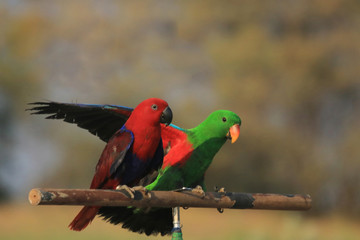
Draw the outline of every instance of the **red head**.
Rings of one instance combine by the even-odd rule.
[[[167,102],[161,99],[157,98],[151,98],[141,102],[133,111],[126,124],[125,124],[128,129],[129,125],[135,124],[139,127],[138,123],[144,126],[152,126],[157,125],[160,127],[159,123],[163,123],[167,125],[171,124],[172,118],[172,112]]]

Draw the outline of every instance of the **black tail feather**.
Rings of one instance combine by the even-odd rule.
[[[98,213],[103,219],[111,223],[116,225],[122,223],[122,227],[134,232],[140,233],[144,233],[147,235],[154,235],[161,234],[162,236],[166,235],[171,234],[172,227],[172,210],[169,208],[154,208],[150,210],[125,207],[101,207]]]

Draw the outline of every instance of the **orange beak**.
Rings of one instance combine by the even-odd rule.
[[[231,143],[237,142],[235,141],[238,139],[240,132],[240,125],[238,124],[236,124],[231,127],[230,127],[229,131],[226,136],[229,139],[231,139]]]

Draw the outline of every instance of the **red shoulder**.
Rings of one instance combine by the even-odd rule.
[[[168,166],[176,166],[174,165],[182,166],[190,157],[193,151],[193,146],[188,140],[186,130],[172,124],[167,127],[162,125],[161,128],[161,136],[163,140],[163,144],[164,150],[166,155],[165,155],[162,168],[164,169]]]
[[[161,124],[161,137],[163,141],[163,146],[165,153],[167,153],[166,149],[167,149],[172,146],[173,146],[179,142],[181,142],[187,140],[187,137],[186,130],[176,126],[176,125],[171,124],[168,126]]]

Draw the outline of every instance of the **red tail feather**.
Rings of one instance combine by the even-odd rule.
[[[70,222],[69,228],[72,230],[76,231],[80,231],[87,227],[88,223],[89,225],[96,215],[99,209],[99,207],[90,206],[86,206],[81,209],[81,210],[71,223]]]

